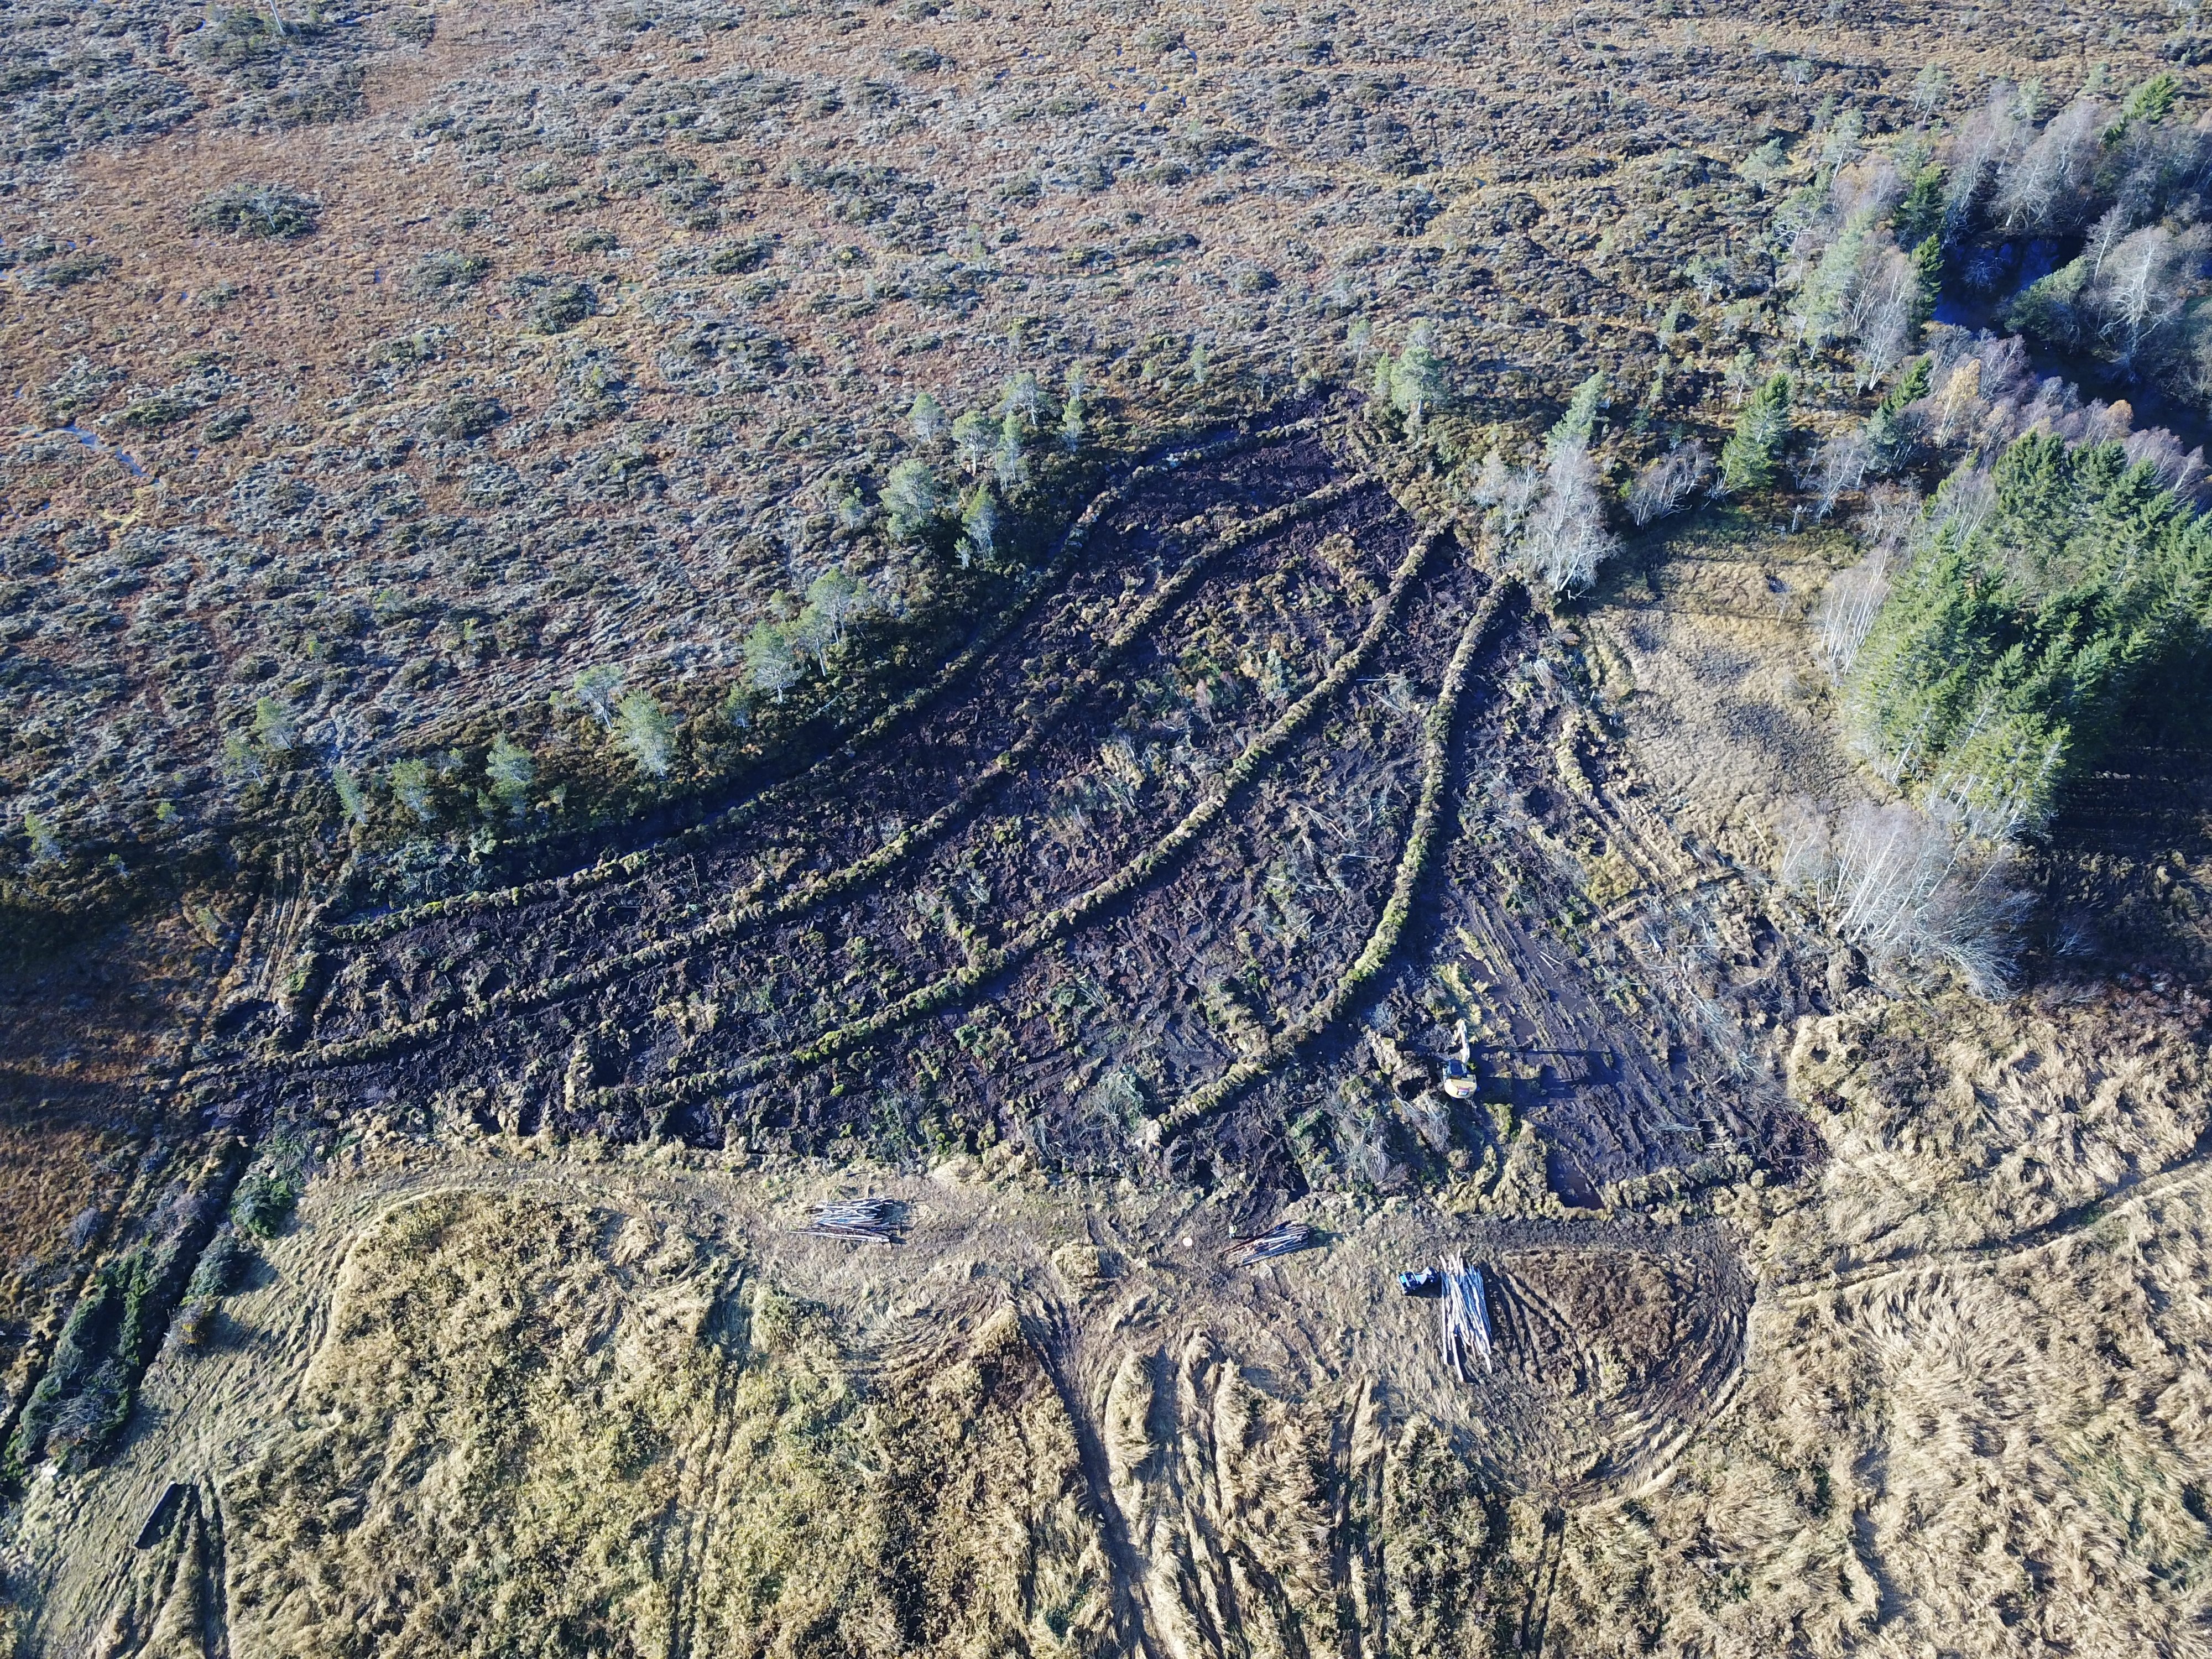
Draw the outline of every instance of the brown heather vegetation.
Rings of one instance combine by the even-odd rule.
[[[2212,161],[2194,10],[1650,5],[1154,8],[1045,0],[41,3],[0,15],[0,343],[19,416],[0,444],[0,1659],[416,1655],[1260,1658],[2212,1654],[2212,1260],[2204,1235],[2212,863],[2203,708],[2203,228]],[[1400,1272],[1464,1259],[1480,1268],[1495,1352],[1462,1376]],[[881,1224],[825,1236],[816,1206],[865,1197]],[[1306,1249],[1243,1261],[1237,1244],[1287,1222]]]
[[[1763,234],[1772,204],[1737,163],[1846,105],[1880,134],[1915,120],[1915,75],[1932,57],[1948,65],[1961,115],[1987,76],[2147,69],[2152,25],[1839,15],[1808,31],[1783,16],[1526,10],[1489,22],[1440,12],[1079,15],[980,8],[786,8],[774,18],[707,4],[359,9],[340,21],[105,3],[53,6],[12,29],[9,299],[0,326],[27,422],[4,455],[10,686],[33,708],[4,757],[19,903],[81,902],[131,883],[111,867],[234,845],[240,826],[349,823],[343,773],[381,842],[431,831],[401,865],[447,882],[520,830],[575,829],[659,792],[706,789],[759,762],[763,733],[723,719],[749,633],[838,568],[882,609],[941,629],[975,599],[887,532],[881,488],[915,441],[906,416],[918,393],[993,421],[1009,375],[1034,375],[1051,425],[1073,367],[1091,375],[1085,444],[1120,446],[1212,409],[1276,400],[1308,376],[1364,375],[1364,339],[1394,349],[1425,318],[1460,392],[1539,427],[1593,369],[1651,426],[1724,419],[1730,365],[1786,332]],[[672,770],[641,775],[573,690],[588,670],[613,670],[675,716]],[[307,203],[306,234],[256,235],[193,204],[263,183]],[[532,779],[485,811],[484,752],[501,732],[534,754]],[[44,278],[72,246],[112,262],[83,281]],[[1042,488],[1064,466],[1048,429],[1033,461]],[[831,693],[828,714],[848,718],[859,684]]]

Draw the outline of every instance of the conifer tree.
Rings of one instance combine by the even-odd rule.
[[[1924,356],[1916,360],[1877,406],[1866,425],[1866,437],[1879,465],[1893,465],[1911,442],[1911,432],[1905,410],[1928,396],[1932,387],[1933,359]]]
[[[1844,706],[1855,740],[1888,776],[1984,839],[2004,840],[2035,829],[2052,811],[2061,788],[2111,742],[2124,710],[2148,676],[2175,672],[2203,634],[2204,594],[2212,589],[2212,528],[2158,480],[2154,462],[2130,465],[2117,443],[2070,449],[2055,434],[2031,434],[2013,444],[1990,474],[1990,511],[1971,523],[1946,516],[1939,496],[1932,541],[1892,587],[1853,662]]]
[[[1387,351],[1379,355],[1375,361],[1372,381],[1372,397],[1374,404],[1381,408],[1387,408],[1392,405],[1395,361]]]
[[[1911,254],[1916,293],[1911,312],[1911,338],[1917,339],[1921,330],[1933,319],[1941,297],[1943,272],[1943,255],[1939,236],[1932,232],[1914,245]]]
[[[1435,349],[1434,326],[1425,322],[1417,325],[1406,348],[1390,368],[1388,394],[1392,405],[1415,426],[1443,401],[1448,389],[1443,366]]]
[[[1018,416],[1024,430],[1034,433],[1037,428],[1040,412],[1043,406],[1043,397],[1036,375],[1030,371],[1022,370],[1009,377],[1002,387],[1000,408],[1003,416]]]
[[[1945,177],[1941,165],[1931,164],[1922,168],[1892,215],[1892,228],[1899,246],[1916,248],[1924,240],[1940,232],[1944,211]]]
[[[979,411],[970,410],[963,413],[951,424],[951,435],[957,464],[971,477],[975,477],[996,449],[1000,429],[998,424]]]
[[[1721,453],[1721,492],[1738,494],[1763,490],[1772,486],[1788,432],[1792,386],[1789,374],[1776,373],[1763,384],[1738,418],[1734,432]]]
[[[1571,447],[1587,447],[1594,434],[1596,419],[1607,393],[1607,379],[1601,371],[1594,373],[1579,385],[1565,411],[1547,434],[1545,445],[1547,460]]]
[[[911,542],[921,539],[930,532],[945,510],[945,495],[927,462],[912,457],[894,465],[882,490],[889,531],[895,539]]]
[[[1061,445],[1071,454],[1080,449],[1086,430],[1084,405],[1087,386],[1087,376],[1080,362],[1071,365],[1067,371],[1060,428]]]
[[[627,694],[617,706],[617,732],[623,746],[641,769],[656,778],[665,776],[672,767],[676,732],[674,724],[649,692],[641,689]]]
[[[349,822],[358,824],[367,822],[368,802],[359,781],[350,768],[342,762],[332,767],[330,779],[343,816]]]
[[[434,820],[437,810],[431,792],[433,775],[428,763],[419,757],[408,757],[392,765],[388,775],[394,795],[420,823],[428,825]]]
[[[857,580],[842,566],[834,566],[819,575],[808,586],[805,605],[792,630],[794,642],[803,641],[823,672],[827,671],[827,653],[842,640],[849,620],[866,607],[867,596]]]
[[[612,725],[614,700],[621,687],[623,678],[622,671],[610,665],[599,665],[580,672],[572,681],[572,689],[578,700],[605,725]]]
[[[1021,416],[1010,411],[1002,418],[999,442],[993,458],[993,470],[1000,490],[1011,495],[1025,489],[1030,480],[1029,465],[1024,447],[1024,428]]]

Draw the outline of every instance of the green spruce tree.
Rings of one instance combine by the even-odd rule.
[[[1941,297],[1944,260],[1940,238],[1931,232],[1915,244],[1911,256],[1914,270],[1914,295],[1911,315],[1911,337],[1917,340],[1920,331],[1934,316]]]
[[[1722,492],[1744,495],[1765,490],[1773,485],[1788,435],[1793,385],[1788,374],[1777,373],[1760,386],[1739,417],[1733,434],[1723,449],[1720,464]]]
[[[1893,213],[1891,227],[1900,247],[1914,247],[1941,230],[1945,203],[1945,173],[1940,165],[1931,164],[1920,169],[1905,196]]]
[[[1573,447],[1587,447],[1594,434],[1596,420],[1606,398],[1607,385],[1604,373],[1596,371],[1578,386],[1565,411],[1547,433],[1545,447],[1547,460]]]
[[[1903,458],[1911,441],[1911,423],[1905,410],[1928,395],[1932,386],[1933,359],[1925,356],[1916,359],[1878,405],[1867,422],[1866,433],[1877,467],[1887,469],[1895,466]]]
[[[1412,424],[1418,425],[1444,401],[1448,387],[1443,365],[1436,350],[1433,326],[1425,323],[1417,325],[1406,348],[1391,368],[1389,391],[1391,404]]]
[[[923,539],[932,532],[945,511],[945,496],[930,465],[918,458],[910,458],[896,465],[888,475],[882,495],[889,532],[895,540],[911,542]]]

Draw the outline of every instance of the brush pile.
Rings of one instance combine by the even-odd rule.
[[[810,1224],[801,1231],[808,1235],[894,1244],[899,1242],[897,1230],[903,1218],[903,1206],[896,1200],[882,1198],[864,1198],[836,1200],[810,1206]]]
[[[1441,1270],[1443,1284],[1440,1306],[1442,1341],[1446,1364],[1464,1382],[1469,1379],[1469,1352],[1479,1352],[1486,1371],[1494,1369],[1492,1334],[1483,1278],[1480,1266],[1470,1267],[1462,1255],[1447,1257]]]
[[[1325,1236],[1318,1228],[1299,1222],[1281,1222],[1265,1233],[1237,1239],[1230,1249],[1231,1265],[1241,1267],[1255,1265],[1259,1261],[1318,1247],[1325,1242]]]

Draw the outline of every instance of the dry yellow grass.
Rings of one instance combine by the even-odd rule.
[[[1761,1238],[1776,1275],[1755,1310],[1741,1395],[1659,1489],[1570,1514],[1547,1650],[1559,1654],[2190,1655],[2212,1651],[2211,1392],[2203,1360],[2212,1344],[2212,1261],[2198,1166],[2154,1177],[2195,1147],[2206,1115],[2200,1051],[2152,1006],[1992,1008],[1960,1003],[1892,1004],[1806,1024],[1791,1068],[1801,1099],[1825,1108],[1835,1160],[1802,1200],[1779,1200]],[[2073,1208],[2148,1176],[2154,1182],[2090,1219]]]
[[[518,1199],[435,1197],[399,1209],[361,1242],[345,1271],[326,1344],[308,1373],[291,1426],[226,1491],[233,1638],[238,1651],[301,1655],[486,1652],[667,1654],[1093,1652],[1103,1623],[1106,1576],[1095,1524],[1073,1503],[1077,1450],[1067,1420],[1009,1310],[921,1370],[861,1383],[824,1315],[746,1278],[726,1251],[640,1219]]]
[[[104,1659],[201,1653],[225,1622],[229,1654],[1006,1655],[1304,1659],[1317,1655],[2089,1656],[2212,1654],[2212,1248],[2203,1217],[2202,1054],[2173,1004],[1906,1005],[1872,996],[1795,1033],[1790,1081],[1836,1153],[1805,1186],[1725,1194],[1759,1285],[1740,1370],[1711,1334],[1716,1286],[1686,1237],[1598,1249],[1534,1237],[1494,1256],[1504,1413],[1472,1437],[1411,1355],[1334,1358],[1336,1300],[1266,1302],[1178,1267],[1186,1220],[1145,1245],[1139,1197],[1090,1199],[1133,1230],[1115,1248],[1068,1240],[1066,1196],[1011,1175],[944,1191],[946,1211],[895,1257],[840,1257],[819,1304],[776,1287],[753,1266],[761,1236],[671,1206],[531,1187],[433,1193],[358,1223],[300,1390],[131,1571],[95,1647]],[[1426,1234],[1378,1212],[1296,1273],[1365,1275]],[[1030,1232],[1040,1278],[988,1267]],[[1723,1359],[1685,1370],[1693,1340]]]
[[[1817,1262],[1838,1269],[1911,1251],[1964,1248],[2048,1224],[2065,1212],[2180,1161],[2197,1147],[2212,1117],[2202,1041],[2150,1000],[2042,1000],[1996,1007],[1960,995],[1930,1001],[1885,1001],[1803,1024],[1789,1056],[1792,1096],[1815,1115],[1834,1156],[1816,1211],[1819,1231],[1795,1248],[1800,1272]]]
[[[1553,1622],[1555,1653],[2114,1655],[2211,1651],[2212,1532],[2203,1517],[2212,1453],[2203,1358],[2212,1328],[2201,1194],[2190,1191],[2145,1201],[2092,1231],[2013,1255],[1884,1276],[1848,1291],[1779,1302],[1755,1322],[1753,1359],[1738,1409],[1697,1447],[1668,1487],[1638,1502],[1603,1505],[1571,1516]]]

